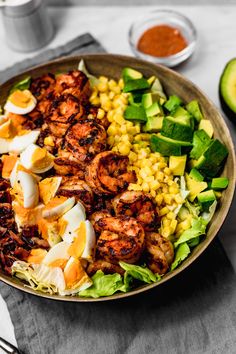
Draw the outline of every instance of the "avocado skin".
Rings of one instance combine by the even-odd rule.
[[[227,117],[229,119],[233,122],[232,123],[236,124],[236,113],[232,111],[229,107],[225,102],[223,97],[221,93],[220,86],[219,87],[219,96],[221,107],[223,111]]]

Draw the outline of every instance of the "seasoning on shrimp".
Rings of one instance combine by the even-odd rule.
[[[129,161],[128,157],[115,153],[111,151],[105,151],[97,155],[89,165],[87,169],[86,176],[86,180],[95,193],[99,194],[110,195],[115,195],[127,189],[129,183],[136,181],[135,171],[127,171]]]
[[[152,200],[151,196],[146,193],[137,191],[126,191],[121,194],[115,197],[112,202],[116,216],[125,215],[134,217],[141,223],[145,230],[149,231],[157,229],[157,213],[156,208]]]
[[[138,261],[143,251],[144,245],[144,240],[145,234],[142,225],[134,218],[124,216],[120,217],[109,217],[101,218],[97,223],[102,230],[97,242],[97,251],[98,257],[103,259],[109,262],[116,263],[120,261],[124,261],[128,263],[134,263]]]

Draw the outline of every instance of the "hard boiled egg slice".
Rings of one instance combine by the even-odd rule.
[[[43,264],[44,264],[51,267],[61,267],[63,270],[67,262],[70,257],[68,253],[68,250],[70,246],[67,242],[63,241],[57,244],[50,249],[47,254],[43,260]]]
[[[48,203],[56,194],[61,183],[62,179],[62,177],[56,176],[57,177],[52,177],[46,178],[39,182],[39,192],[40,198],[43,202],[44,204],[48,204]]]
[[[39,182],[41,178],[41,177],[35,174],[28,170],[23,166],[20,164],[19,160],[17,160],[11,172],[10,177],[10,183],[13,188],[14,186],[18,176],[18,172],[21,171],[23,171],[33,176],[37,182]]]
[[[35,173],[43,173],[49,170],[53,167],[53,164],[54,156],[48,152],[46,148],[42,148],[38,146],[35,144],[31,144],[21,153],[20,158],[21,164],[26,168],[30,170]]]
[[[40,204],[34,208],[28,209],[24,208],[18,201],[13,201],[12,204],[13,209],[15,216],[15,220],[17,224],[19,232],[24,226],[31,225],[37,225],[40,219],[42,219],[42,211],[45,205],[41,204]]]
[[[71,243],[76,235],[75,236],[75,231],[79,226],[81,221],[85,221],[86,217],[85,210],[84,206],[79,202],[77,202],[77,204],[60,218],[59,223],[60,229],[59,233],[63,240],[69,243]]]
[[[86,289],[92,285],[92,281],[87,274],[83,268],[81,262],[77,259],[70,257],[64,269],[65,289],[61,290],[59,290],[59,294],[62,295],[72,295],[78,293],[78,292]]]
[[[23,197],[23,204],[24,208],[31,208],[35,207],[38,203],[39,199],[39,194],[37,182],[34,177],[30,174],[26,172],[22,171],[19,171],[17,175],[17,179],[16,183],[21,185],[20,186],[22,191]],[[12,189],[17,188],[19,194],[19,190],[15,185]]]
[[[57,221],[51,221],[51,222],[46,219],[43,218],[39,220],[37,224],[38,225],[38,229],[44,239],[47,240],[51,248],[52,247],[63,240],[62,239],[59,234],[59,226]]]
[[[15,136],[12,140],[10,144],[10,151],[8,152],[13,152],[20,153],[24,150],[31,144],[36,142],[39,136],[40,132],[36,130],[35,131],[31,131],[22,135],[18,136]]]
[[[79,227],[75,232],[76,236],[71,244],[71,245],[68,251],[69,255],[75,258],[80,258],[88,260],[92,260],[94,257],[96,239],[94,230],[92,225],[90,221],[86,220],[87,221],[81,221]]]
[[[11,120],[6,118],[6,120],[4,122],[0,123],[0,138],[4,138],[8,139],[13,135],[13,131],[12,127]]]
[[[22,90],[16,90],[9,96],[5,105],[4,108],[5,111],[13,113],[22,115],[30,113],[36,107],[37,101],[36,99],[29,90],[25,90],[21,91]]]
[[[45,207],[43,211],[43,218],[48,218],[54,220],[52,219],[57,219],[72,208],[75,203],[75,197],[67,198],[63,196],[57,196],[59,197],[55,197],[52,199],[50,201]]]

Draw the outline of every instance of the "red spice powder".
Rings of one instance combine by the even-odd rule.
[[[167,25],[157,25],[145,31],[140,38],[137,46],[138,50],[146,54],[158,57],[166,57],[177,53],[184,49],[188,45],[186,40],[178,29]]]

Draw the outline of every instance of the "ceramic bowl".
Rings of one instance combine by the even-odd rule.
[[[147,77],[154,75],[158,76],[162,83],[167,95],[176,94],[185,102],[197,99],[205,117],[211,121],[214,128],[215,137],[220,139],[220,141],[226,145],[229,151],[229,155],[223,171],[223,175],[228,177],[230,182],[228,187],[223,193],[217,210],[211,222],[205,238],[198,246],[194,248],[190,256],[174,271],[166,274],[161,281],[148,285],[144,285],[127,293],[118,293],[112,296],[95,299],[91,298],[69,297],[65,297],[54,295],[47,295],[33,290],[27,287],[19,280],[7,276],[0,272],[0,279],[7,284],[31,294],[41,297],[70,302],[93,302],[114,300],[132,296],[139,293],[147,291],[160,286],[174,277],[192,264],[204,251],[210,244],[220,229],[225,219],[230,207],[234,192],[236,176],[235,155],[232,140],[228,129],[219,111],[204,93],[200,89],[187,79],[181,75],[165,67],[156,65],[142,60],[131,57],[117,55],[103,54],[85,55],[59,59],[33,68],[20,75],[16,76],[0,86],[0,105],[3,105],[7,97],[10,88],[26,76],[37,77],[49,72],[55,73],[62,72],[66,72],[77,68],[80,60],[83,58],[89,71],[96,76],[105,75],[115,79],[119,79],[123,68],[128,66],[140,71]]]

